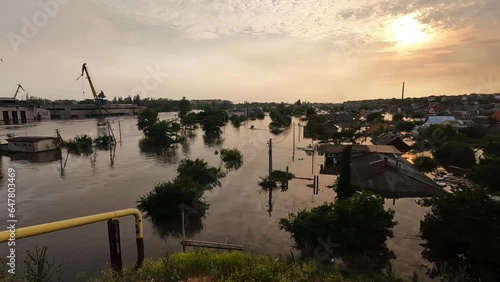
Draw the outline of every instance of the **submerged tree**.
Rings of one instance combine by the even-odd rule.
[[[309,210],[302,210],[296,214],[292,213],[286,218],[280,218],[279,223],[279,228],[290,233],[295,242],[295,247],[300,250],[305,257],[320,260],[324,262],[334,258],[340,258],[348,265],[359,270],[379,270],[385,268],[389,263],[390,259],[395,258],[394,254],[387,248],[386,239],[393,236],[392,228],[398,223],[394,221],[394,211],[384,209],[384,202],[382,198],[365,191],[354,195],[346,200],[333,203],[327,203]]]
[[[355,192],[351,182],[351,160],[352,150],[351,146],[347,146],[343,151],[341,157],[341,165],[342,165],[340,174],[336,181],[335,188],[337,195],[338,199],[345,199],[351,197]]]
[[[280,170],[273,170],[272,173],[271,177],[268,176],[264,177],[260,177],[260,181],[258,183],[264,192],[265,191],[280,189],[283,192],[288,190],[288,182],[295,177],[295,175],[289,172],[288,173],[284,171]]]
[[[232,148],[234,149],[222,149],[220,153],[221,160],[225,163],[226,168],[231,169],[238,169],[242,166],[243,162],[243,156],[241,152],[236,148]]]
[[[425,207],[429,206],[430,210],[420,224],[420,237],[425,241],[422,245],[424,248],[423,257],[435,265],[429,270],[432,277],[441,276],[447,272],[452,274],[464,271],[474,279],[481,279],[481,281],[500,281],[500,259],[498,255],[500,248],[500,201],[498,197],[493,196],[484,188],[457,187],[451,193],[445,196],[423,200],[421,204]]]
[[[138,121],[137,125],[139,130],[143,131],[143,135],[148,135],[150,127],[159,121],[158,116],[158,112],[155,111],[150,109],[146,109],[144,110],[138,114]]]

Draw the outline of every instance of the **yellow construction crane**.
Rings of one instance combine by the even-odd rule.
[[[102,90],[101,91],[98,95],[93,84],[87,68],[86,65],[86,63],[85,62],[82,66],[82,72],[80,76],[75,80],[77,80],[85,74],[87,79],[88,79],[90,86],[96,105],[100,107],[101,106],[102,106],[106,103],[105,96]]]
[[[16,99],[18,92],[19,94],[19,89],[22,89],[24,91],[26,90],[19,84],[18,83],[17,88],[14,95],[14,99]]]

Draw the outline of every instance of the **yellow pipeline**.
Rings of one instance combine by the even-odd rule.
[[[15,229],[15,240],[24,238],[43,234],[62,230],[112,219],[133,215],[135,217],[136,239],[142,239],[143,235],[142,216],[141,212],[137,209],[130,208],[130,209],[119,210],[111,212],[104,213],[87,216],[65,220],[48,223],[26,227]],[[6,242],[10,237],[10,230],[0,232],[0,243]]]

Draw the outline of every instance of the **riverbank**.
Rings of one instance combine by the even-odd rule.
[[[360,274],[348,269],[334,266],[321,266],[311,262],[296,261],[291,258],[285,258],[275,259],[271,257],[239,252],[192,251],[184,253],[178,253],[164,257],[158,261],[147,260],[142,268],[138,270],[128,269],[124,271],[123,275],[119,275],[110,270],[103,271],[98,277],[87,281],[95,282],[142,281],[156,281],[173,282],[183,281],[194,282],[231,281],[264,281],[268,282],[295,281],[322,281],[329,282],[360,281],[387,282],[406,281],[392,277],[392,273],[386,274]]]

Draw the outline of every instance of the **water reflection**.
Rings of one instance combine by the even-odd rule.
[[[182,237],[182,226],[181,219],[177,222],[152,222],[154,229],[159,236],[164,240],[168,240],[169,237],[178,238]],[[193,216],[186,220],[185,227],[185,233],[186,237],[191,237],[201,232],[204,227],[203,222],[203,218],[195,216]]]
[[[206,136],[208,135],[203,135],[203,138],[204,144],[208,146],[209,147],[220,147],[224,141],[224,139],[219,135],[212,135]]]
[[[12,152],[5,155],[8,157],[13,161],[26,161],[36,163],[49,163],[60,160],[60,155],[58,150],[50,150],[52,151],[47,151],[34,153],[16,152]]]
[[[171,164],[175,164],[179,162],[179,157],[177,152],[178,144],[175,144],[168,148],[159,147],[151,146],[145,146],[142,138],[139,143],[140,152],[144,155],[149,158],[153,158],[162,163]]]

